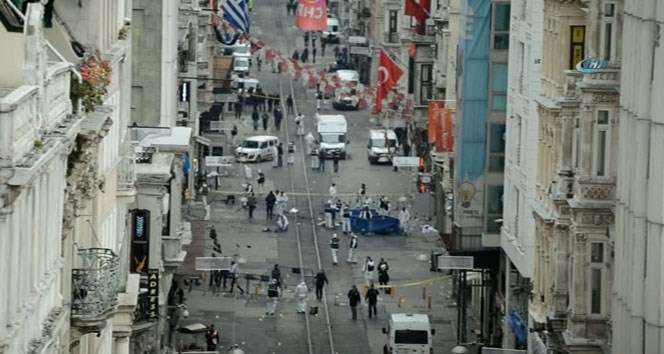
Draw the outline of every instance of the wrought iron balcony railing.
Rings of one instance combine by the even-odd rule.
[[[83,266],[72,270],[72,293],[71,314],[72,320],[93,322],[98,321],[103,321],[115,312],[117,304],[118,288],[118,258],[111,249],[97,248],[79,250],[78,254],[82,258]]]

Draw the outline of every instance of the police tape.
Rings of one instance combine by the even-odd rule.
[[[290,196],[329,196],[329,193],[317,193],[295,192],[288,192],[287,195]],[[209,192],[213,194],[228,195],[241,195],[247,193],[244,191],[226,191],[210,190]],[[398,193],[380,193],[378,194],[368,194],[362,195],[363,197],[370,196],[376,197],[385,196],[391,196],[408,197],[408,194]],[[337,193],[336,195],[339,197],[358,197],[358,194],[354,193]],[[267,192],[262,193],[267,195]]]
[[[432,282],[439,280],[443,280],[452,277],[452,275],[445,275],[439,277],[431,278],[414,282],[407,283],[403,284],[399,284],[381,285],[375,286],[374,284],[374,288],[389,288],[408,287],[422,285],[431,285]]]

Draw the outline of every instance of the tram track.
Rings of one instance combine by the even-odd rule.
[[[314,211],[313,202],[311,194],[312,190],[307,167],[307,163],[302,142],[302,137],[300,137],[300,143],[297,152],[298,162],[295,166],[299,165],[302,169],[304,180],[304,198],[307,206],[306,211],[310,220],[311,232],[311,237],[305,237],[300,225],[306,225],[300,222],[301,216],[295,213],[293,219],[295,228],[298,258],[300,268],[304,269],[308,265],[315,270],[322,269],[322,264],[316,226],[316,215]],[[337,354],[335,348],[331,322],[330,311],[325,290],[323,288],[323,301],[322,301],[328,345],[330,354]],[[314,343],[312,336],[312,331],[311,316],[307,311],[305,314],[305,324],[307,335],[308,353],[313,354],[318,354],[325,353],[321,350],[319,343]],[[303,249],[313,249],[315,257],[315,266],[307,264],[304,259]],[[292,96],[294,101],[294,115],[299,114],[292,78],[288,76],[288,90]],[[295,169],[289,169],[289,180],[291,192],[296,192],[294,176],[293,176]],[[290,130],[288,114],[284,120],[286,141],[290,143]],[[281,75],[279,78],[279,87],[281,97],[285,97],[284,92],[284,79]],[[284,112],[287,112],[284,99],[281,103]],[[301,272],[301,279],[304,280],[304,272]]]

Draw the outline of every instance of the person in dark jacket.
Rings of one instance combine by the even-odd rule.
[[[318,301],[322,300],[323,291],[324,285],[328,283],[328,280],[323,270],[320,270],[315,276],[314,278],[316,291],[316,297]]]
[[[289,114],[293,114],[294,112],[293,108],[294,106],[294,101],[292,95],[289,94],[286,100],[287,108],[287,113]],[[305,50],[306,52],[306,49]]]
[[[356,286],[354,285],[353,285],[347,296],[349,300],[349,305],[351,309],[352,318],[353,320],[357,320],[357,307],[360,305],[361,301],[361,296]]]
[[[283,117],[283,113],[280,107],[277,105],[273,111],[275,128],[276,131],[280,131],[280,125]]]
[[[267,112],[264,112],[261,117],[262,118],[262,122],[263,130],[266,131],[268,127],[269,115]]]
[[[325,172],[325,166],[326,154],[324,150],[320,148],[319,153],[319,171],[324,172]]]
[[[373,312],[373,317],[377,317],[377,304],[379,292],[376,288],[375,290],[373,283],[370,286],[370,287],[365,296],[365,300],[366,299],[368,303],[369,313],[369,318],[372,318],[372,314]]]
[[[384,286],[384,290],[386,294],[390,294],[390,290],[387,286],[390,279],[388,272],[389,268],[389,266],[386,261],[382,257],[377,267],[378,271],[378,275],[379,285]]]
[[[257,204],[257,201],[254,193],[252,192],[251,192],[248,198],[247,204],[248,208],[249,218],[252,219],[253,219],[253,213],[256,208]]]
[[[283,156],[284,152],[283,145],[281,142],[277,147],[278,152],[277,161],[279,162],[276,164],[280,167],[284,166],[283,165]]]
[[[254,131],[257,131],[259,126],[260,115],[256,109],[255,108],[252,114],[253,128]]]
[[[266,218],[271,220],[273,217],[273,212],[274,206],[276,203],[276,197],[272,190],[270,191],[266,197],[265,199],[266,203]]]

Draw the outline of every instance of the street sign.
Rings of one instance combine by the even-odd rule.
[[[233,163],[234,157],[232,156],[206,156],[205,159],[205,163],[207,167],[225,167],[232,166],[232,161]]]
[[[446,256],[442,255],[438,257],[438,269],[442,270],[449,269],[464,269],[469,270],[473,269],[474,265],[474,257],[470,256]]]
[[[420,159],[421,158],[417,157],[397,156],[393,156],[392,159],[393,166],[402,167],[418,167],[419,165]]]
[[[208,128],[212,131],[229,131],[233,129],[233,122],[227,121],[211,121],[210,124],[210,128]]]
[[[370,48],[368,47],[351,46],[350,48],[350,52],[351,54],[362,55],[370,56],[371,54]]]
[[[348,43],[351,44],[366,44],[367,42],[367,38],[362,36],[349,36],[348,39]]]
[[[215,94],[215,102],[217,103],[228,102],[232,103],[237,101],[239,99],[238,98],[236,94]]]
[[[230,270],[231,265],[232,257],[196,257],[195,262],[195,269],[200,271],[219,270]]]

